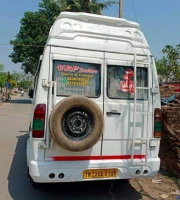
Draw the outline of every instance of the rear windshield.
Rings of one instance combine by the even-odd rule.
[[[62,61],[54,61],[54,78],[53,78],[57,83],[57,96],[81,95],[85,95],[84,96],[96,98],[100,96],[100,69],[101,65],[99,64],[85,63],[80,62]]]
[[[108,87],[107,91],[108,95],[109,98],[126,99],[133,99],[134,97],[134,67],[124,66],[117,66],[109,65],[108,68],[107,72],[108,82]],[[148,87],[148,72],[147,68],[139,67],[137,67],[137,73],[136,71],[137,79],[136,77],[137,83],[137,87]],[[144,89],[137,89],[137,99],[142,100],[144,100],[148,98],[148,90]]]

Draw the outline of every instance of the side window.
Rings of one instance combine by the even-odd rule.
[[[39,63],[37,72],[35,76],[34,83],[34,96],[36,93],[38,83],[39,75],[41,66],[42,60],[40,60]]]
[[[83,95],[89,97],[96,98],[100,96],[101,82],[100,78],[101,70],[101,65],[99,64],[87,63],[78,62],[64,61],[59,61],[55,60],[53,66],[54,64],[53,71],[53,78],[57,83],[57,96],[81,95]]]
[[[134,69],[133,67],[123,66],[116,66],[108,65],[107,68],[108,86],[107,93],[109,98],[126,99],[133,99],[134,97]],[[147,87],[148,85],[148,79],[147,68],[139,67],[137,67],[137,80],[137,87]],[[144,100],[148,98],[148,92],[147,90],[137,89],[137,99]]]
[[[38,72],[35,78],[34,89],[34,93],[36,93],[38,83],[39,73],[40,72]]]

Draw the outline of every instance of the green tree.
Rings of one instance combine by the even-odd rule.
[[[163,48],[162,52],[163,54],[163,58],[156,61],[157,72],[159,76],[160,82],[165,81],[176,81],[180,80],[180,65],[179,61],[180,57],[180,44],[179,44],[174,47],[170,45],[167,45]]]
[[[20,80],[24,77],[22,77],[22,72],[17,72],[14,70],[11,75],[13,77],[13,81],[14,79],[17,83],[21,81]],[[24,73],[23,74],[24,76]]]
[[[116,2],[112,1],[103,2],[96,0],[43,0],[39,5],[39,10],[36,12],[24,12],[24,16],[21,20],[21,24],[19,32],[16,36],[15,39],[10,41],[10,44],[13,45],[13,51],[10,55],[11,60],[15,63],[22,63],[22,68],[26,73],[30,72],[31,74],[35,74],[39,59],[40,56],[43,52],[44,46],[46,42],[50,29],[55,19],[60,13],[62,11],[86,12],[89,13],[101,14],[103,10],[107,8]]]
[[[11,88],[17,87],[17,84],[16,80],[12,79],[8,82],[10,82]]]
[[[2,72],[4,68],[4,65],[2,64],[0,64],[0,72]]]
[[[39,57],[43,52],[44,46],[46,42],[49,32],[50,28],[52,25],[54,21],[55,16],[56,16],[60,13],[60,9],[56,2],[55,4],[50,0],[43,0],[39,5],[39,11],[35,12],[26,12],[25,11],[24,16],[21,20],[21,25],[19,33],[16,36],[15,40],[11,40],[10,43],[13,47],[13,51],[10,55],[10,57],[14,63],[22,63],[22,68],[26,73],[30,72],[31,74],[35,74],[38,63]]]
[[[102,12],[104,9],[108,9],[109,6],[111,6],[117,2],[113,1],[102,2],[98,0],[57,0],[58,4],[59,3],[61,11],[78,12],[83,12],[95,14],[102,14]]]
[[[2,94],[2,89],[4,86],[5,81],[6,83],[6,74],[7,73],[3,72],[4,66],[3,64],[0,64],[0,91]]]
[[[26,90],[32,87],[32,81],[23,79],[23,80],[20,81],[19,84],[20,87]]]
[[[31,73],[26,74],[25,72],[19,72],[13,71],[11,74],[11,79],[10,83],[12,80],[12,86],[18,86],[22,88],[27,89],[31,88],[33,84],[34,78]]]

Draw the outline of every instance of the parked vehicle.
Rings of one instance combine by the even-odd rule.
[[[33,98],[33,94],[34,90],[33,89],[29,89],[28,94],[29,98]]]
[[[148,177],[156,175],[160,166],[160,160],[158,156],[161,134],[161,111],[159,87],[155,63],[147,42],[137,23],[132,22],[122,19],[82,13],[62,12],[53,24],[42,56],[40,60],[37,72],[35,78],[35,85],[33,95],[33,103],[34,105],[29,134],[29,138],[27,142],[27,164],[31,182],[34,187],[36,183],[67,182],[119,179],[124,179]]]

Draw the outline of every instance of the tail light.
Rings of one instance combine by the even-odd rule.
[[[154,111],[154,138],[161,138],[162,132],[162,116],[161,109],[159,108],[155,108]]]
[[[35,108],[33,120],[32,135],[33,138],[43,138],[44,136],[44,129],[45,123],[46,109],[46,105],[44,104],[37,104],[36,108]]]

